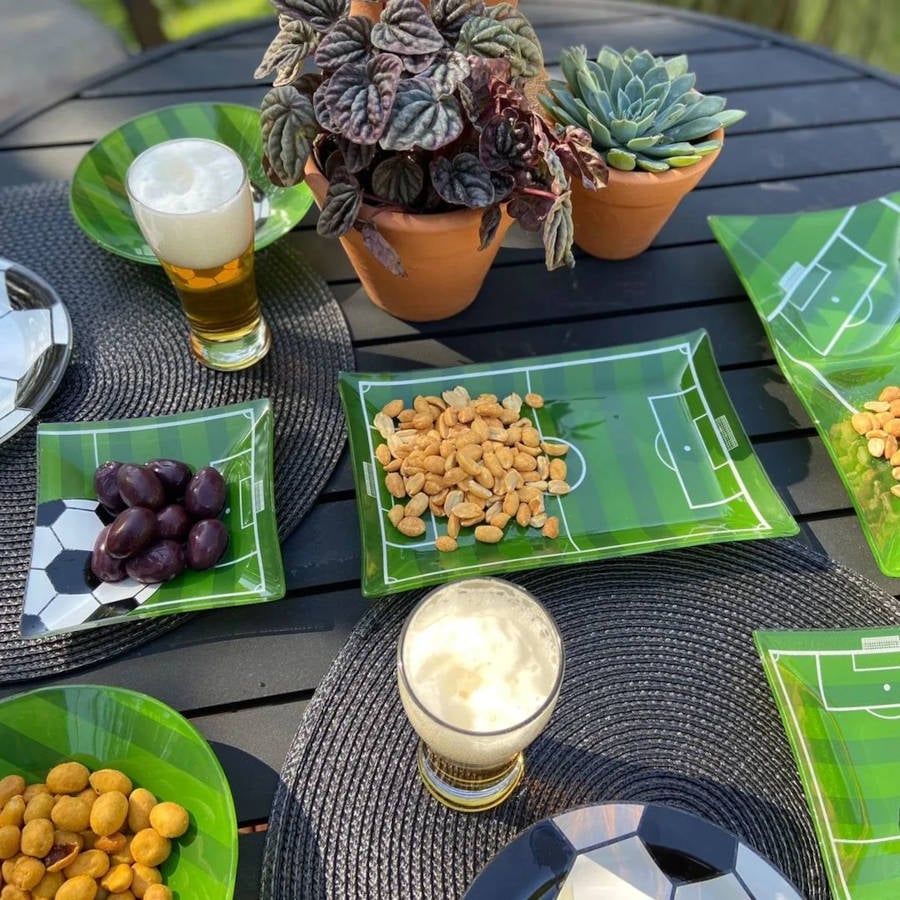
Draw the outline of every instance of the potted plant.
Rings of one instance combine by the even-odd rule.
[[[622,259],[637,255],[648,247],[682,199],[697,184],[716,159],[724,141],[724,128],[744,118],[745,111],[725,108],[725,98],[704,95],[694,89],[695,75],[688,71],[688,58],[683,55],[666,60],[631,48],[622,53],[603,46],[596,61],[588,59],[585,47],[572,47],[562,53],[561,66],[565,81],[550,80],[539,100],[553,120],[565,126],[587,128],[610,170],[606,190],[589,194],[573,183],[575,243],[587,252],[604,259]]]
[[[265,54],[256,77],[276,72],[274,85],[261,104],[265,171],[275,184],[308,183],[320,207],[319,234],[339,237],[372,301],[395,315],[413,320],[440,319],[460,311],[474,300],[511,220],[542,234],[548,269],[573,264],[570,173],[587,187],[601,185],[606,168],[584,129],[551,125],[522,93],[543,71],[542,49],[528,20],[509,3],[486,7],[481,0],[388,0],[377,19],[349,15],[350,0],[276,0],[281,30]],[[310,56],[321,71],[302,71]]]

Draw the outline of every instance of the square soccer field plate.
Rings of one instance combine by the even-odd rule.
[[[363,594],[377,596],[457,578],[584,561],[703,543],[790,535],[799,531],[758,461],[724,389],[705,330],[647,343],[491,364],[393,374],[341,373],[340,390],[348,421],[363,549]],[[499,544],[477,543],[472,528],[461,529],[457,551],[438,552],[434,539],[447,532],[447,520],[425,512],[426,533],[417,538],[403,536],[386,515],[395,502],[385,486],[385,474],[375,455],[382,438],[372,421],[387,403],[398,398],[410,409],[416,396],[437,396],[458,386],[465,387],[471,396],[539,393],[545,400],[542,409],[521,408],[544,441],[566,445],[567,480],[572,490],[564,496],[547,495],[546,512],[560,520],[559,536],[552,540],[511,520]]]
[[[263,399],[229,406],[162,417],[87,423],[41,424],[38,429],[38,488],[36,522],[21,624],[23,637],[36,637],[147,617],[279,599],[286,591],[275,516],[272,467],[273,423],[269,400]],[[222,519],[229,531],[229,544],[222,559],[208,571],[187,570],[170,582],[144,585],[129,578],[117,583],[99,583],[89,572],[90,552],[101,529],[112,519],[95,498],[92,479],[95,468],[108,459],[141,464],[155,458],[173,458],[185,462],[194,470],[207,465],[218,469],[226,481],[227,497]]]
[[[897,790],[900,773],[900,627],[837,631],[757,632],[753,635],[797,764],[835,900],[882,900],[900,896],[900,831]]]
[[[857,433],[850,421],[889,386],[900,388],[900,196],[900,191],[853,207],[794,215],[710,217],[710,226],[735,269],[763,323],[784,374],[814,422],[855,507],[862,528],[881,571],[890,576],[900,576],[900,468],[895,460],[900,432],[900,401],[893,405],[893,424],[873,423],[885,438],[882,459],[873,458],[867,445],[868,433]]]

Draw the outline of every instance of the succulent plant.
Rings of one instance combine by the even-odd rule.
[[[395,274],[404,274],[400,259],[377,229],[370,207],[425,213],[464,208],[482,209],[481,249],[490,243],[501,220],[501,205],[526,228],[542,231],[548,269],[573,262],[569,174],[581,178],[586,186],[598,186],[605,180],[606,168],[583,128],[552,126],[531,107],[523,92],[526,84],[544,71],[539,39],[525,16],[507,2],[488,7],[480,0],[388,0],[377,23],[363,16],[349,16],[349,0],[274,0],[281,27],[257,70],[256,78],[275,72],[274,86],[261,102],[264,166],[271,181],[282,186],[301,183],[310,153],[330,181],[317,226],[323,236],[341,236],[356,228],[374,255]],[[306,72],[306,62],[312,58],[321,72]]]
[[[668,60],[631,48],[622,54],[604,45],[595,61],[588,59],[586,47],[581,46],[565,49],[560,60],[565,81],[552,80],[546,85],[551,95],[541,94],[538,99],[557,123],[587,129],[592,136],[594,148],[600,152],[609,166],[626,172],[638,168],[651,172],[663,172],[672,167],[690,166],[722,145],[719,140],[699,140],[742,119],[746,113],[735,109],[725,110],[726,100],[721,97],[704,95],[694,89],[695,75],[688,71],[688,57],[681,55]]]

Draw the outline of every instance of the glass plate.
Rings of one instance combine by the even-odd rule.
[[[36,523],[20,628],[23,637],[36,637],[152,616],[278,599],[286,592],[275,517],[272,474],[273,426],[269,401],[264,399],[213,409],[161,417],[89,423],[41,424],[38,428],[38,487]],[[176,458],[195,468],[214,465],[226,479],[228,494],[222,519],[229,531],[229,545],[220,563],[206,571],[187,570],[168,583],[143,585],[129,578],[117,583],[97,583],[89,573],[90,553],[99,530],[112,519],[95,498],[92,479],[96,466],[109,459],[142,463],[154,458]]]
[[[54,393],[67,367],[72,347],[72,328],[67,310],[52,287],[30,270],[0,257],[0,444],[10,438],[32,420]]]
[[[69,685],[62,687],[46,687],[0,700],[0,775],[19,774],[29,783],[42,783],[49,769],[63,761],[76,760],[92,769],[111,767],[122,770],[136,786],[147,789],[159,799],[178,802],[188,810],[192,822],[186,835],[173,841],[172,854],[159,868],[175,897],[229,900],[233,897],[238,855],[237,823],[230,788],[217,756],[197,729],[173,709],[153,697],[126,689],[96,685]]]
[[[900,236],[900,192],[854,207],[799,215],[710,217],[710,225],[737,272],[764,325],[782,370],[815,424],[854,505],[863,530],[881,571],[890,576],[900,576],[900,496],[891,495],[891,488],[899,484],[888,461],[871,459],[865,439],[851,427],[851,417],[889,385],[900,386],[900,266],[897,259]]]
[[[722,384],[705,330],[657,341],[603,350],[398,374],[341,373],[340,392],[347,415],[363,547],[363,594],[376,596],[466,576],[570,563],[702,543],[796,534],[798,529],[758,462]],[[446,521],[426,514],[426,532],[421,538],[405,538],[386,518],[393,501],[385,486],[383,470],[373,454],[382,439],[372,424],[375,414],[395,397],[410,406],[416,395],[439,395],[460,384],[472,395],[539,392],[546,400],[540,410],[522,409],[545,440],[567,444],[569,495],[547,497],[547,512],[560,518],[560,536],[554,540],[511,522],[499,544],[476,543],[471,528],[462,529],[457,551],[443,554],[434,547],[435,537],[446,532]]]
[[[70,207],[75,220],[88,236],[106,250],[137,262],[158,265],[158,261],[145,241],[133,217],[124,184],[125,173],[133,159],[149,146],[174,138],[195,137],[218,140],[236,151],[247,167],[253,191],[256,222],[255,249],[267,246],[287,232],[306,214],[314,200],[306,184],[285,188],[275,187],[264,174],[258,109],[242,105],[221,103],[193,103],[167,107],[144,114],[126,122],[99,140],[82,158],[73,177],[70,194]]]
[[[900,777],[900,627],[851,631],[755,632],[754,637],[798,767],[835,900],[883,900],[900,896],[900,830],[897,787]]]
[[[489,862],[467,891],[463,900],[494,900],[501,897],[511,900],[577,900],[581,898],[621,898],[651,900],[802,900],[801,895],[773,866],[735,836],[716,825],[686,811],[657,804],[608,803],[577,808],[536,823],[514,839]]]

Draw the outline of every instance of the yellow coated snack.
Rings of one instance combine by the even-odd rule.
[[[93,773],[79,762],[63,762],[48,772],[44,783],[27,784],[18,774],[0,778],[0,900],[145,900],[172,900],[173,896],[157,867],[169,858],[172,848],[171,839],[183,836],[191,826],[188,811],[176,802],[161,802],[147,789],[135,788],[129,776],[117,769],[101,769]]]
[[[152,867],[158,866],[169,857],[171,850],[170,840],[158,834],[152,827],[139,831],[132,839],[130,846],[131,852],[136,862]]]
[[[89,770],[82,764],[75,762],[67,762],[56,766],[48,773],[45,784],[50,792],[56,794],[74,794],[83,790],[88,786]]]
[[[177,838],[181,836],[187,831],[189,824],[189,817],[186,809],[177,803],[171,802],[161,802],[151,809],[150,816],[150,825],[157,833],[166,838]]]
[[[124,793],[114,790],[99,795],[90,811],[90,828],[99,836],[107,836],[120,831],[124,826],[128,817],[129,805],[128,800]]]
[[[103,769],[92,773],[89,777],[89,783],[98,795],[116,790],[127,797],[133,791],[133,785],[131,779],[121,771],[114,769]]]
[[[158,803],[157,799],[150,791],[138,787],[129,794],[128,830],[135,833],[150,826],[149,814],[151,809]]]

